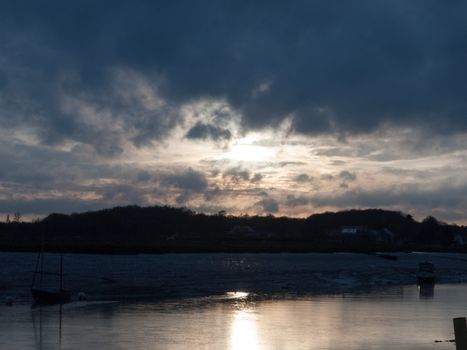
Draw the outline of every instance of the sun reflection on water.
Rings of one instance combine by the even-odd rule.
[[[226,293],[228,298],[231,299],[243,299],[248,297],[249,295],[249,293],[248,292],[236,291],[234,292],[228,292]]]
[[[258,338],[256,322],[256,316],[254,312],[247,310],[240,310],[234,313],[231,327],[230,342],[230,350],[261,350],[260,343]]]

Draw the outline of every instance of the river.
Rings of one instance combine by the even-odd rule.
[[[35,262],[34,254],[0,253],[0,349],[224,349],[261,350],[284,349],[454,349],[452,317],[467,316],[467,286],[464,282],[467,264],[461,254],[396,254],[398,260],[387,260],[380,257],[354,254],[213,254],[115,256],[65,255],[66,284],[76,293],[83,290],[88,297],[88,301],[75,301],[61,306],[32,306],[28,288]],[[414,279],[417,261],[428,260],[435,262],[440,283],[420,290]],[[8,298],[13,299],[13,305],[8,307],[4,301]],[[51,256],[49,264],[54,266],[57,256]]]

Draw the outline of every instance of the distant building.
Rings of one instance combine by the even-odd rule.
[[[339,229],[330,231],[328,236],[331,241],[342,241],[340,242],[349,241],[371,242],[384,243],[394,243],[395,237],[394,233],[387,228],[379,229],[370,229],[366,226],[343,226]]]
[[[347,235],[351,236],[355,235],[359,235],[367,233],[368,231],[367,227],[363,226],[343,226],[340,231],[341,235],[345,236]]]
[[[459,233],[458,233],[454,235],[453,239],[453,243],[457,245],[462,246],[466,244],[466,241],[463,235]]]

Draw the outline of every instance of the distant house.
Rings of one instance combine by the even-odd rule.
[[[339,229],[331,231],[328,236],[331,241],[342,241],[340,242],[349,241],[370,242],[385,243],[393,243],[395,239],[395,236],[393,232],[386,228],[380,229],[370,229],[366,226],[343,226]]]
[[[346,236],[352,236],[364,234],[368,232],[368,231],[367,227],[363,226],[343,226],[340,231],[341,235]]]
[[[456,245],[462,246],[466,245],[467,242],[465,236],[460,233],[456,233],[453,237],[453,243]]]

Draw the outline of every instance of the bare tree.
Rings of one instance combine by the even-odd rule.
[[[15,212],[17,213],[14,213],[13,222],[18,223],[21,221],[21,214],[19,212]]]

